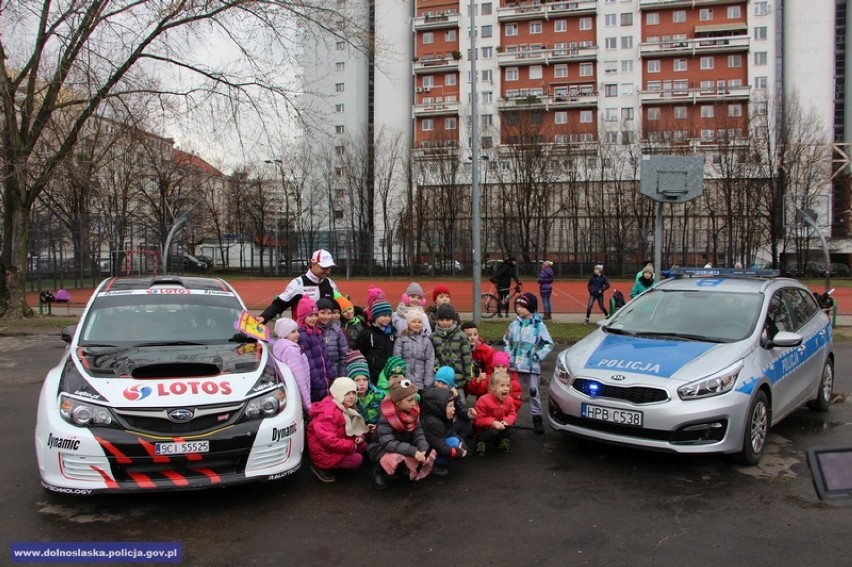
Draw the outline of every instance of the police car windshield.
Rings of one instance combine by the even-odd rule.
[[[160,346],[172,344],[211,344],[228,342],[235,334],[234,324],[238,319],[243,308],[234,294],[220,295],[208,295],[194,293],[183,295],[155,294],[149,295],[137,294],[98,296],[87,313],[80,336],[80,346],[99,344],[109,344],[122,347],[148,344],[152,346]]]
[[[651,289],[619,311],[605,330],[623,334],[679,338],[690,340],[705,340],[715,342],[734,342],[742,340],[751,335],[759,318],[763,295],[759,293],[737,293],[685,290],[671,290]]]

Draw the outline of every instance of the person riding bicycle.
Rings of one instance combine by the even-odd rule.
[[[502,317],[501,313],[505,313],[507,318],[509,313],[509,297],[511,290],[511,282],[513,279],[516,283],[516,291],[520,290],[521,283],[517,275],[517,267],[515,258],[510,256],[502,262],[494,276],[490,280],[497,288],[499,299],[497,307],[497,317]]]

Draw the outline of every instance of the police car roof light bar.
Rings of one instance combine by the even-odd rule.
[[[670,271],[671,275],[678,278],[687,277],[715,277],[724,276],[729,277],[733,276],[746,277],[774,278],[780,276],[780,270],[774,269],[744,269],[722,268],[672,268]]]

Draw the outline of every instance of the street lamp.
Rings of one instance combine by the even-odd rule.
[[[275,198],[275,203],[275,262],[274,273],[278,277],[281,262],[280,255],[280,207],[279,198]],[[282,188],[284,188],[283,168],[281,159],[274,158],[263,161],[267,164],[275,164],[282,184]],[[288,244],[287,263],[287,271],[289,275],[289,264],[290,260],[289,255],[289,234],[287,237]],[[285,193],[285,206],[288,202]],[[289,216],[289,205],[287,215]]]

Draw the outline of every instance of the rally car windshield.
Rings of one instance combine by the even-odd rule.
[[[197,344],[212,344],[230,341],[236,333],[235,324],[243,309],[235,295],[209,295],[193,294],[180,296],[168,295],[120,295],[96,298],[86,315],[80,337],[80,346],[159,346]]]
[[[704,340],[714,342],[737,342],[750,336],[759,318],[764,296],[759,293],[735,293],[682,290],[650,290],[618,312],[604,329],[608,332],[653,338],[670,338],[678,340]]]

